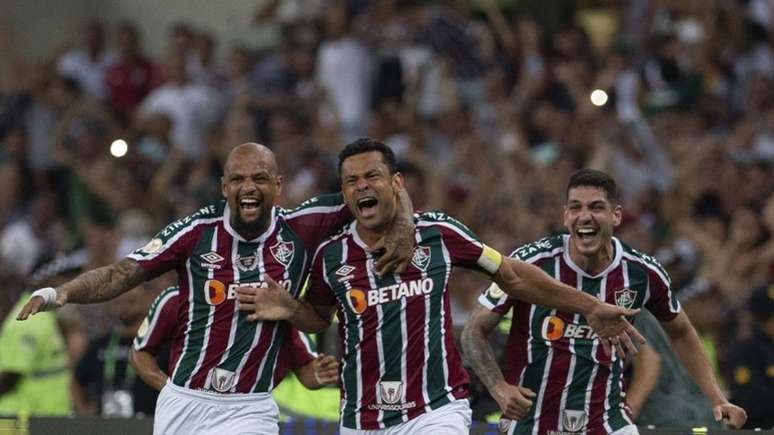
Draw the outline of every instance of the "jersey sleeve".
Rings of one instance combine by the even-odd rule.
[[[307,200],[294,209],[287,211],[284,215],[285,220],[291,228],[302,241],[305,247],[313,252],[320,243],[353,219],[352,215],[344,201],[341,193],[318,196]]]
[[[322,247],[317,252],[313,260],[307,288],[303,297],[308,302],[314,305],[329,306],[333,306],[337,304],[337,300],[333,291],[326,277],[324,251]]]
[[[283,344],[283,352],[289,356],[288,366],[294,370],[304,366],[316,358],[316,354],[312,349],[309,338],[303,333],[291,326],[288,333],[286,340]]]
[[[175,287],[171,287],[162,292],[153,302],[146,317],[138,330],[137,335],[134,340],[133,345],[134,349],[138,351],[149,351],[155,355],[164,343],[171,340],[178,325],[179,297],[179,290]]]
[[[678,315],[681,310],[681,306],[676,296],[676,293],[671,290],[671,281],[665,270],[657,263],[655,259],[651,259],[652,261],[646,263],[646,267],[648,284],[648,299],[644,306],[660,321],[668,321],[673,319]]]
[[[513,305],[513,301],[494,281],[478,298],[479,303],[491,311],[501,315],[505,314],[510,310]]]
[[[417,227],[434,227],[439,230],[451,261],[453,265],[480,271],[490,276],[494,275],[502,264],[502,255],[494,249],[481,242],[479,238],[463,224],[456,219],[440,212],[426,212],[421,215]]]
[[[131,253],[127,257],[138,262],[151,278],[155,277],[185,262],[194,248],[200,234],[205,225],[222,219],[222,215],[218,214],[215,205],[202,208],[193,214],[171,223],[159,232],[144,246]]]

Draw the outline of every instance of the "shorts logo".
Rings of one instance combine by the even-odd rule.
[[[622,288],[624,289],[619,290],[614,293],[616,305],[626,308],[631,308],[635,301],[637,296],[637,292],[626,288]]]
[[[227,392],[231,389],[234,383],[235,378],[235,374],[234,372],[219,368],[215,368],[212,373],[211,378],[211,385],[214,390],[222,393]]]
[[[350,307],[356,314],[360,315],[366,310],[367,306],[366,294],[362,290],[354,289],[350,289],[346,294],[347,301]]]
[[[412,257],[411,264],[418,269],[422,270],[423,272],[426,271],[431,259],[431,248],[422,246],[417,246],[414,251]]]
[[[563,430],[571,432],[579,432],[583,431],[586,425],[587,421],[586,413],[584,411],[574,410],[564,410],[562,420]]]
[[[260,255],[257,249],[250,255],[245,256],[237,255],[236,261],[236,265],[239,270],[243,272],[247,272],[254,271],[258,265],[258,256]]]
[[[562,319],[554,316],[551,316],[544,319],[541,332],[544,339],[551,341],[556,341],[563,337],[564,333],[565,323]]]
[[[145,253],[146,254],[152,254],[158,251],[163,246],[163,242],[162,240],[158,238],[153,238],[155,239],[150,240],[145,246],[141,248],[141,252]]]
[[[288,267],[292,260],[294,256],[294,244],[291,242],[279,242],[271,247],[270,251],[273,257],[280,263],[284,266]]]
[[[392,405],[403,401],[403,383],[400,381],[380,381],[378,391],[379,395],[378,399],[379,403]]]
[[[211,305],[218,305],[222,303],[226,300],[227,296],[225,284],[217,280],[207,280],[204,285],[204,289],[205,297],[206,302]]]

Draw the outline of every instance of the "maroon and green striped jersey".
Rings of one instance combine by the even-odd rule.
[[[537,393],[529,414],[515,424],[510,434],[608,434],[632,423],[631,411],[626,403],[623,379],[623,361],[615,355],[609,356],[605,354],[598,338],[582,316],[545,308],[512,299],[493,284],[479,299],[480,303],[496,313],[504,314],[513,308],[513,317],[505,357],[505,377],[509,383],[525,386]],[[669,276],[655,259],[630,248],[613,237],[615,256],[610,265],[598,275],[591,276],[574,263],[569,254],[569,235],[560,235],[543,239],[516,249],[510,256],[537,266],[558,280],[609,303],[630,308],[646,308],[661,320],[672,320],[682,308],[671,290]]]
[[[212,390],[223,393],[267,392],[273,388],[279,347],[287,333],[287,325],[273,321],[249,322],[246,313],[237,309],[236,289],[241,286],[266,286],[264,275],[271,277],[297,297],[307,277],[313,254],[321,241],[352,219],[339,193],[312,198],[292,211],[273,206],[270,227],[254,240],[245,240],[230,226],[230,212],[225,202],[205,207],[189,216],[172,223],[162,230],[146,245],[128,256],[139,263],[151,278],[174,268],[177,272],[181,302],[176,313],[178,325],[183,328],[182,339],[173,342],[171,353],[172,369],[170,377],[174,384],[191,389]]]
[[[460,266],[494,274],[501,264],[502,256],[484,244],[460,222],[442,213],[428,212],[416,216],[415,248],[411,262],[404,273],[379,277],[374,270],[374,259],[357,233],[355,222],[319,247],[313,262],[310,284],[306,297],[313,305],[336,306],[343,349],[341,383],[342,398],[341,423],[343,427],[366,430],[380,429],[402,423],[457,399],[467,397],[469,379],[454,343],[449,298],[447,288],[452,266]]]
[[[175,286],[166,289],[160,293],[150,306],[148,313],[138,331],[133,343],[134,349],[138,351],[147,351],[156,355],[166,343],[170,343],[171,347],[180,347],[185,339],[185,325],[177,324],[177,315],[180,305],[185,299],[180,297],[179,288]],[[308,338],[294,327],[286,322],[281,322],[280,328],[288,328],[286,336],[279,351],[278,361],[273,374],[274,378],[273,386],[277,386],[289,371],[298,369],[315,359],[316,353],[312,350]],[[171,373],[174,369],[175,362],[170,360],[170,366],[166,368],[166,373]]]

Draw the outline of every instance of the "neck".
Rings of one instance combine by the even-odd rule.
[[[359,222],[357,222],[355,228],[359,236],[367,246],[371,247],[380,239],[386,234],[388,228],[373,229],[367,228]]]
[[[589,256],[580,253],[575,246],[572,236],[570,239],[570,256],[574,263],[584,271],[590,275],[597,275],[608,267],[612,262],[614,258],[614,248],[612,239],[607,242],[601,250]]]

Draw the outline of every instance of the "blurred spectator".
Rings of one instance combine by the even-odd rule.
[[[114,55],[105,49],[105,31],[103,23],[96,19],[90,19],[83,26],[82,34],[83,39],[81,48],[75,48],[65,53],[58,62],[57,70],[60,75],[73,78],[90,98],[104,99],[108,96],[104,77],[109,67],[114,61]]]
[[[331,110],[329,123],[338,123],[341,129],[341,143],[348,143],[364,134],[368,118],[373,62],[366,47],[351,32],[351,13],[348,9],[347,2],[343,0],[335,0],[324,10],[323,25],[326,39],[320,44],[316,70],[317,79],[325,94],[326,100]]]
[[[92,341],[83,357],[78,363],[75,372],[75,410],[82,415],[100,415],[104,417],[132,417],[138,414],[150,415],[154,414],[158,392],[144,383],[135,373],[129,362],[129,356],[134,338],[156,293],[149,284],[146,283],[110,302],[107,308],[116,323],[107,334]],[[166,361],[169,357],[168,349],[160,355],[162,366],[166,366]]]
[[[209,87],[191,81],[189,74],[186,69],[185,58],[182,54],[173,54],[168,60],[166,72],[168,81],[163,85],[153,90],[140,105],[140,116],[146,117],[159,114],[168,116],[172,122],[171,137],[173,146],[182,151],[187,158],[201,157],[206,152],[206,145],[209,135],[209,128],[216,118],[218,112],[221,108],[217,97]]]
[[[65,416],[70,413],[71,403],[69,391],[70,375],[65,344],[57,322],[56,314],[51,312],[41,313],[27,322],[16,321],[16,315],[29,297],[29,293],[25,292],[20,295],[18,302],[6,317],[0,328],[0,415],[13,416],[26,412],[38,416]]]
[[[749,301],[749,310],[753,316],[753,333],[751,337],[735,345],[729,353],[730,357],[731,381],[730,386],[733,400],[738,403],[746,409],[749,417],[745,429],[755,428],[774,429],[774,415],[771,411],[771,405],[774,401],[774,283],[756,289]]]
[[[120,24],[116,31],[118,51],[119,58],[108,67],[105,77],[108,94],[108,100],[110,104],[124,122],[128,122],[136,106],[141,102],[154,86],[160,82],[159,72],[155,66],[142,51],[140,38],[136,25],[131,22],[125,22]]]

